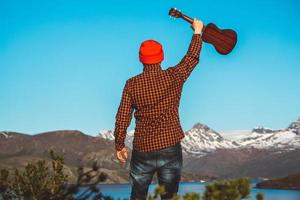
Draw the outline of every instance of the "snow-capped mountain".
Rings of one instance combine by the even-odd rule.
[[[300,135],[300,116],[297,121],[291,123],[290,126],[286,129],[289,131],[291,131],[297,134],[298,135]]]
[[[270,132],[266,133],[262,133],[254,131],[249,134],[250,135],[245,135],[241,137],[237,140],[235,141],[238,143],[243,147],[267,148],[275,149],[281,148],[291,148],[300,147],[300,137],[293,132],[292,131],[282,130],[277,130]]]
[[[246,131],[244,130],[237,134],[236,132],[232,135],[226,135],[223,137],[218,133],[204,124],[198,123],[193,126],[193,128],[185,132],[185,136],[181,143],[184,154],[191,154],[200,157],[205,155],[218,149],[227,149],[246,148],[269,149],[283,151],[287,151],[295,149],[300,149],[300,117],[298,120],[290,124],[286,129],[278,130],[273,130],[269,128],[259,127],[255,128],[251,131]],[[134,131],[132,130],[127,133],[125,141],[126,146],[132,149],[132,140],[133,142]],[[99,136],[110,140],[114,140],[113,131],[107,130],[109,131],[100,131]]]
[[[280,130],[273,130],[269,128],[260,127],[256,128],[253,129],[251,133],[246,134],[242,135],[238,135],[234,138],[230,138],[234,140],[242,147],[251,147],[263,149],[274,149],[289,150],[297,148],[300,148],[300,117],[298,120],[292,123],[291,124],[288,128]]]
[[[103,138],[106,139],[110,140],[114,140],[114,138],[113,131],[111,130],[101,130],[99,134],[98,135]]]
[[[114,140],[115,139],[114,134],[115,133],[111,130],[102,130],[98,135],[99,137],[110,140]],[[128,131],[125,139],[125,146],[130,147],[128,148],[132,149],[132,145],[134,136],[134,130],[130,130],[132,131]]]
[[[6,131],[1,131],[0,134],[0,138],[1,136],[5,138],[6,138],[6,139],[10,137],[7,133]]]
[[[188,154],[193,154],[198,156],[202,156],[208,154],[206,153],[214,151],[217,149],[231,148],[235,148],[239,147],[239,145],[233,141],[224,138],[218,133],[207,126],[203,124],[199,123],[198,123],[193,126],[194,127],[186,132],[185,131],[185,136],[181,143],[183,151]]]
[[[183,140],[181,141],[183,152],[187,154],[192,154],[196,156],[202,156],[217,149],[230,148],[235,148],[239,147],[239,145],[233,141],[228,140],[224,138],[218,133],[207,126],[203,124],[198,123],[193,126],[193,128],[186,132],[185,131],[185,136]],[[125,145],[130,148],[132,148],[132,144],[134,135],[134,130],[132,130],[127,133],[125,141]],[[100,131],[99,136],[106,139],[113,140],[114,140],[114,138],[113,131],[109,130],[104,130],[106,131]]]

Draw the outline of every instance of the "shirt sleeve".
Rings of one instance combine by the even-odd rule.
[[[127,131],[127,129],[130,124],[132,117],[133,109],[133,105],[131,96],[129,92],[129,86],[128,81],[127,81],[123,90],[122,98],[115,118],[116,119],[114,132],[115,142],[115,149],[119,151],[120,150],[125,147],[125,143],[124,143]]]
[[[187,52],[186,54],[178,64],[172,67],[168,68],[168,70],[172,73],[173,73],[183,82],[185,82],[187,78],[188,78],[192,71],[199,62],[200,51],[202,46],[202,42],[201,35],[199,34],[193,34],[192,39]]]

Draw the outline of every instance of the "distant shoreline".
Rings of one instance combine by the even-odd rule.
[[[300,171],[299,173],[293,174],[283,178],[280,178],[268,180],[257,183],[255,187],[259,189],[273,189],[292,190],[300,190]]]

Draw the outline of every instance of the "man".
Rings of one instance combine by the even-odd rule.
[[[149,185],[156,171],[159,185],[164,186],[166,191],[161,197],[163,199],[171,199],[178,191],[178,186],[181,178],[182,158],[181,140],[185,136],[180,124],[178,109],[183,85],[199,61],[199,56],[202,44],[201,34],[203,27],[203,23],[195,18],[192,25],[194,32],[188,51],[181,61],[177,65],[164,70],[161,69],[161,63],[164,58],[163,50],[161,44],[153,40],[148,40],[143,42],[140,47],[139,58],[143,65],[143,73],[127,80],[123,92],[121,101],[116,116],[115,131],[114,129],[116,156],[121,163],[125,163],[128,156],[124,143],[127,129],[131,121],[133,110],[136,122],[133,144],[132,157],[131,156],[129,178],[132,188],[131,195],[131,199],[146,199]]]

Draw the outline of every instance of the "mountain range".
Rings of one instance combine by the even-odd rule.
[[[278,151],[288,151],[298,149],[300,149],[300,118],[290,124],[287,128],[278,130],[273,130],[269,128],[259,127],[252,129],[252,131],[232,135],[229,137],[224,137],[219,133],[205,125],[200,123],[196,123],[191,129],[185,132],[185,136],[181,142],[184,153],[190,155],[201,157],[213,152],[219,149],[245,149],[249,148],[264,149]],[[113,130],[109,130],[107,131],[101,131],[99,134],[100,137],[110,140],[114,140]],[[129,148],[132,148],[132,143],[134,136],[134,131],[129,131],[126,136],[125,143]]]
[[[183,151],[184,164],[182,177],[182,181],[196,181],[202,179],[206,180],[249,176],[253,178],[278,178],[286,176],[291,173],[296,173],[300,171],[300,118],[284,129],[277,130],[261,127],[257,127],[250,131],[224,137],[219,133],[205,125],[197,122],[191,129],[185,132],[185,136],[181,143]],[[65,168],[71,180],[75,181],[76,177],[76,169],[79,165],[83,165],[87,168],[91,168],[94,161],[100,165],[102,171],[108,174],[108,178],[107,183],[123,183],[128,181],[129,162],[123,168],[118,162],[115,157],[113,130],[102,131],[96,136],[87,135],[77,130],[58,130],[34,135],[5,131],[0,132],[0,168],[7,168],[11,170],[15,168],[22,168],[30,161],[34,161],[38,159],[45,159],[49,161],[49,149],[53,149],[56,152],[63,155],[65,159]],[[126,145],[129,149],[129,160],[131,155],[132,143],[134,136],[134,131],[128,131],[125,142]]]

